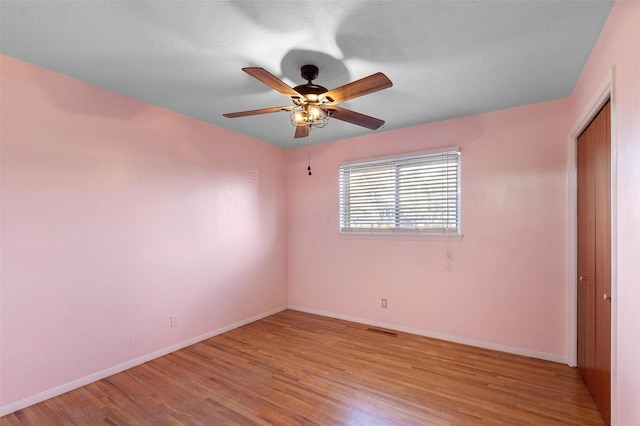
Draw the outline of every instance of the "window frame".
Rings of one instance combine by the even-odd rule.
[[[460,147],[455,146],[411,153],[400,156],[386,156],[343,163],[338,166],[338,233],[340,237],[350,238],[393,239],[429,239],[434,240],[457,241],[462,240],[462,221],[461,214],[462,210],[461,199],[461,174],[462,164]],[[439,155],[455,153],[457,159],[456,182],[456,208],[456,229],[452,231],[444,231],[438,230],[402,228],[396,226],[388,228],[351,228],[343,227],[343,218],[344,198],[342,190],[343,186],[342,180],[345,168],[356,168],[388,164],[400,163],[401,166],[424,159],[434,158]],[[400,168],[395,165],[395,181],[396,191],[394,195],[394,212],[398,212],[399,196],[398,188],[400,184],[398,177]]]

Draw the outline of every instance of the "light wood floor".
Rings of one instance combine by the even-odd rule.
[[[485,424],[516,425],[601,425],[602,421],[591,397],[576,370],[565,365],[435,340],[404,333],[393,336],[371,331],[364,325],[288,310],[269,317],[1,418],[1,425],[42,425],[73,424],[81,425],[168,424],[236,425],[251,424],[301,425],[462,425]]]

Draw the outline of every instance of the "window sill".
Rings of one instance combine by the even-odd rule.
[[[401,232],[387,232],[365,231],[340,231],[338,234],[340,238],[351,239],[380,239],[403,240],[420,240],[443,241],[449,241],[458,242],[462,240],[464,234],[433,234],[423,233]]]

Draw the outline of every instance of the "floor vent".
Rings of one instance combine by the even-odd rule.
[[[368,328],[367,331],[368,331],[380,334],[396,337],[398,336],[398,334],[394,332],[384,330],[373,328]]]

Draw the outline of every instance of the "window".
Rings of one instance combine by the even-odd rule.
[[[456,148],[443,151],[406,157],[349,164],[340,166],[340,234],[360,235],[364,234],[438,236],[460,236],[460,151]]]

